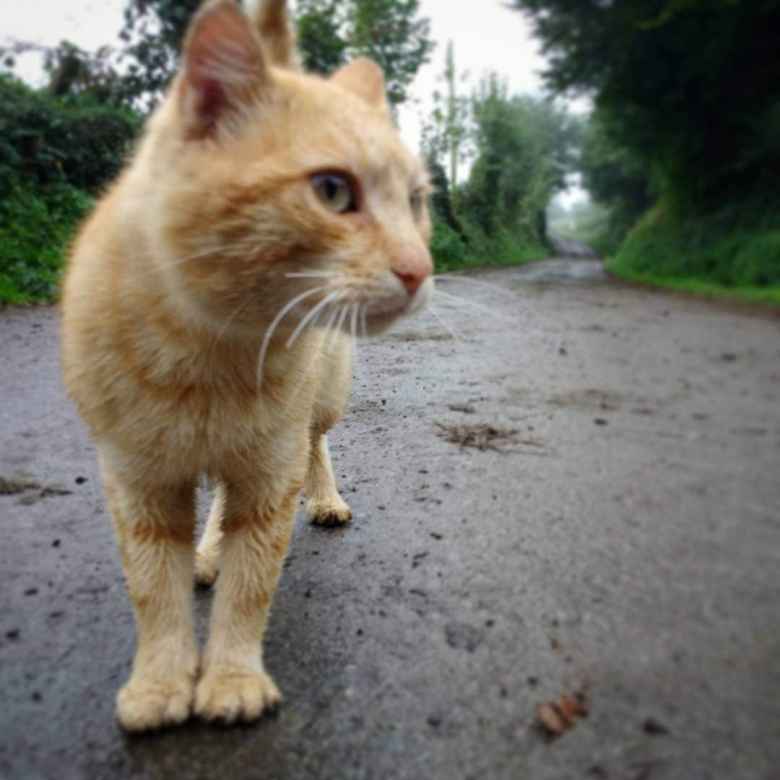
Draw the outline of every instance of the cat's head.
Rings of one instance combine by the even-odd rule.
[[[210,0],[195,16],[186,38],[181,69],[163,108],[152,122],[141,159],[152,180],[149,214],[168,287],[182,304],[218,327],[248,330],[271,322],[295,299],[281,326],[293,327],[317,306],[321,306],[308,324],[364,322],[369,333],[380,332],[399,317],[423,307],[432,292],[427,174],[420,161],[405,148],[392,121],[380,68],[368,60],[357,60],[326,79],[301,73],[285,0],[262,0],[254,17],[247,16],[233,0]]]

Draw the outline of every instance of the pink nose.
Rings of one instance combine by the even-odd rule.
[[[393,272],[400,281],[410,296],[414,296],[420,287],[431,274],[433,270],[431,258],[427,250],[420,249],[405,252],[392,266]]]
[[[404,273],[394,271],[395,274],[399,279],[411,297],[414,295],[427,277],[427,274],[423,275],[422,274]]]

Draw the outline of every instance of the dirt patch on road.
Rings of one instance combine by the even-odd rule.
[[[623,401],[623,396],[616,392],[594,388],[587,388],[573,390],[553,395],[547,399],[546,404],[553,406],[567,408],[575,408],[586,411],[614,411],[619,410]]]
[[[528,437],[521,438],[517,429],[510,429],[487,424],[461,425],[447,425],[438,422],[439,435],[447,441],[458,445],[462,448],[473,448],[482,451],[492,450],[498,452],[506,452],[515,451],[509,445],[520,446],[541,449],[545,446],[540,440]]]
[[[0,476],[0,496],[20,496],[19,502],[30,505],[47,498],[71,495],[72,491],[55,484],[46,485],[25,477],[15,477],[11,478]]]

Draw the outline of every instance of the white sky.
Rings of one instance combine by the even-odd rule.
[[[421,0],[421,14],[430,18],[432,37],[438,43],[431,63],[420,71],[412,89],[413,103],[405,107],[401,115],[402,132],[407,141],[416,148],[419,138],[419,116],[429,109],[429,97],[437,85],[437,77],[442,73],[447,41],[454,40],[458,71],[467,71],[473,84],[488,70],[495,70],[507,78],[513,91],[539,94],[542,88],[540,75],[544,62],[527,20],[520,13],[506,9],[503,0]],[[49,45],[68,39],[84,49],[95,49],[103,45],[116,43],[121,24],[125,0],[0,0],[0,43],[9,37]],[[18,73],[29,80],[38,81],[40,72],[36,57],[20,59]],[[574,188],[563,196],[566,203],[583,197],[582,191]],[[578,111],[587,110],[587,104],[579,103],[571,107]]]

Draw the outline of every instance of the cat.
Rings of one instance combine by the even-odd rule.
[[[138,732],[181,723],[193,713],[211,722],[253,721],[280,701],[280,693],[263,664],[262,643],[269,608],[289,543],[299,494],[304,488],[310,520],[327,525],[347,523],[352,515],[336,487],[325,434],[342,416],[350,389],[352,337],[357,333],[376,334],[425,305],[433,290],[427,174],[423,166],[403,144],[394,125],[380,67],[359,58],[327,78],[303,73],[285,0],[263,0],[248,14],[233,0],[209,0],[195,14],[185,39],[181,67],[160,107],[152,114],[135,154],[80,231],[69,258],[62,294],[62,357],[65,385],[93,437],[137,627],[137,647],[130,677],[117,695],[117,717],[124,730]],[[193,635],[193,578],[217,584],[207,644],[201,657]],[[204,536],[195,550],[195,488],[203,474],[217,485]]]

